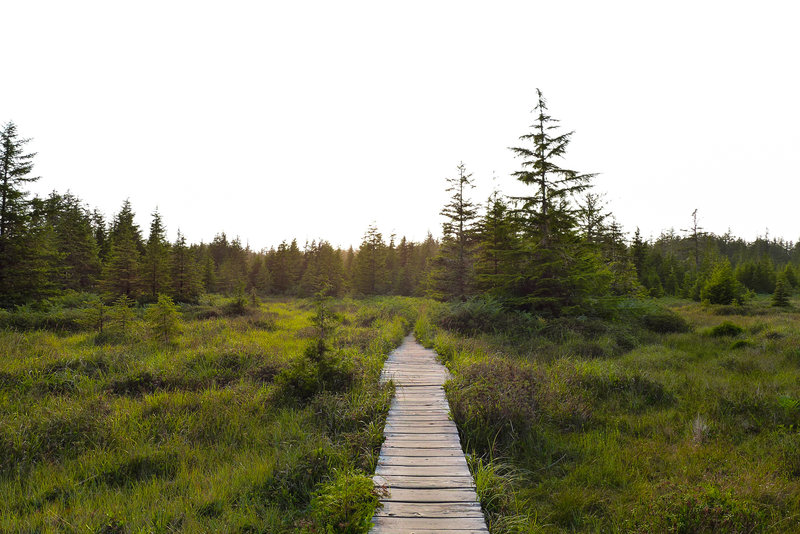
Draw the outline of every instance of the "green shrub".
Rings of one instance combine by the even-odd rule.
[[[656,333],[681,333],[689,331],[689,326],[684,318],[675,313],[667,311],[662,311],[655,313],[650,313],[642,316],[641,320],[644,327],[649,330]]]
[[[331,469],[340,463],[336,457],[332,457],[328,451],[322,448],[318,448],[307,453],[294,460],[282,465],[277,466],[270,477],[249,491],[259,497],[276,504],[283,508],[305,506],[310,502],[314,488],[329,475]]]
[[[277,375],[275,381],[278,386],[283,400],[288,401],[292,400],[307,401],[319,392],[326,391],[338,392],[346,390],[355,382],[357,375],[354,362],[341,351],[322,350],[318,342],[312,342],[306,349],[303,356],[295,361]]]
[[[539,319],[525,312],[506,309],[501,301],[488,297],[475,297],[463,302],[457,302],[451,303],[439,319],[439,324],[446,329],[468,335],[483,332],[491,333],[502,332],[509,333],[515,336],[532,333],[539,329],[542,325]]]
[[[701,300],[716,304],[728,305],[734,303],[740,304],[744,302],[745,294],[745,288],[736,278],[731,268],[730,264],[727,260],[717,264],[714,268],[709,278],[702,287],[700,294]]]
[[[347,471],[337,471],[331,481],[320,486],[313,496],[310,507],[311,514],[315,524],[316,532],[357,534],[368,531],[373,516],[380,503],[379,496],[371,478],[357,472]]]
[[[728,336],[733,337],[740,335],[744,332],[743,328],[729,321],[726,321],[710,329],[709,334],[713,337],[724,337]]]
[[[732,343],[730,347],[731,350],[735,350],[749,347],[753,346],[753,344],[750,340],[742,339],[741,340],[737,340]]]
[[[532,366],[504,360],[491,360],[472,364],[462,369],[453,380],[446,382],[445,387],[454,419],[462,431],[462,437],[482,454],[511,445],[515,440],[529,431],[543,416],[537,401],[539,394],[537,386],[545,377]]]
[[[649,510],[641,532],[668,532],[678,534],[733,533],[750,534],[764,531],[766,526],[766,513],[754,504],[734,497],[730,492],[723,492],[715,488],[709,488],[664,496],[653,505],[648,506]]]
[[[146,317],[149,326],[154,337],[165,344],[169,344],[181,332],[180,317],[178,308],[169,296],[163,295],[159,295],[157,303],[147,308]]]

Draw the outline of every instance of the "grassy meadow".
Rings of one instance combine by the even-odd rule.
[[[392,390],[377,383],[383,360],[413,326],[418,303],[410,299],[337,300],[328,304],[337,324],[325,355],[313,354],[317,333],[314,302],[303,300],[275,300],[242,309],[220,298],[209,297],[200,305],[182,307],[181,334],[166,344],[149,334],[140,308],[123,334],[108,326],[102,335],[80,328],[79,311],[65,306],[43,312],[23,310],[0,317],[7,324],[35,324],[38,329],[8,327],[0,332],[0,509],[0,532],[327,532],[329,528],[364,530],[377,503],[370,478],[382,440],[382,430]]]
[[[713,306],[681,300],[623,302],[615,318],[603,321],[582,317],[546,322],[522,315],[508,315],[486,303],[443,306],[420,318],[415,331],[424,343],[436,349],[455,375],[447,387],[452,413],[459,427],[491,532],[606,532],[743,533],[800,531],[800,313],[796,299],[792,309],[771,309],[768,297],[761,297],[744,306]]]

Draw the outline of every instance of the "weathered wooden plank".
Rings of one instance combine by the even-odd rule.
[[[377,465],[375,475],[388,476],[394,475],[417,476],[471,476],[470,472],[467,465],[458,465],[439,466],[431,465],[418,466],[418,465],[409,466]]]
[[[374,526],[382,532],[384,528],[395,529],[410,529],[405,532],[418,532],[418,529],[430,529],[438,532],[445,531],[477,530],[486,529],[483,518],[466,517],[464,518],[434,518],[422,517],[414,518],[378,516],[373,519]]]
[[[424,476],[402,475],[374,475],[373,478],[374,483],[379,486],[387,486],[393,488],[416,488],[439,489],[474,488],[474,481],[468,473],[466,476]]]
[[[483,518],[483,514],[480,506],[477,502],[471,503],[466,502],[450,503],[410,503],[394,501],[382,501],[382,507],[376,512],[376,516],[393,517],[428,517],[432,518],[449,517],[474,517]]]
[[[441,503],[456,502],[477,502],[477,495],[473,489],[460,488],[456,489],[423,489],[391,488],[388,488],[388,496],[383,500],[389,500],[407,502],[437,502]]]
[[[449,457],[445,456],[404,456],[400,454],[393,456],[385,455],[381,454],[378,461],[378,466],[382,465],[391,466],[423,466],[427,465],[438,466],[447,466],[460,465],[467,466],[466,459],[462,456],[453,456]]]
[[[460,448],[436,449],[438,448],[418,448],[396,447],[392,446],[388,447],[384,445],[385,451],[387,457],[393,456],[416,457],[463,457],[463,453]]]
[[[378,529],[375,527],[369,532],[376,532],[382,534],[441,534],[442,532],[456,534],[488,534],[488,529],[478,530],[465,530],[467,529],[446,531],[432,529],[414,529],[410,530],[402,528],[398,529],[385,527]]]

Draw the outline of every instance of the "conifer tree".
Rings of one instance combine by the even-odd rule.
[[[451,193],[451,197],[440,213],[445,219],[443,226],[443,236],[439,253],[433,263],[431,274],[431,295],[439,298],[464,300],[473,291],[474,275],[474,252],[476,236],[477,208],[468,195],[469,189],[474,188],[471,178],[462,161],[457,167],[457,176],[447,178],[448,187],[446,191]]]
[[[522,161],[522,169],[514,174],[518,180],[534,189],[532,195],[516,197],[524,239],[518,278],[508,298],[517,306],[544,314],[557,315],[576,308],[589,297],[607,296],[610,285],[610,274],[595,251],[578,237],[573,196],[588,189],[594,174],[584,174],[559,166],[557,160],[564,156],[573,132],[558,133],[557,120],[548,115],[546,103],[541,92],[537,89],[536,121],[531,132],[519,138],[530,145],[510,148]]]
[[[534,110],[538,114],[531,132],[520,137],[521,141],[530,142],[532,146],[514,147],[510,148],[517,157],[522,158],[522,169],[512,174],[522,183],[533,186],[536,192],[532,195],[519,197],[528,227],[527,231],[546,245],[555,234],[572,231],[575,225],[574,210],[568,206],[572,196],[589,188],[594,174],[582,174],[576,171],[560,167],[556,159],[563,158],[574,132],[557,133],[559,121],[548,115],[546,102],[541,91],[537,89],[537,104]]]
[[[139,249],[134,227],[130,225],[118,225],[111,237],[111,247],[108,254],[108,259],[103,269],[101,288],[112,299],[122,295],[132,299],[138,297],[141,286],[141,270]]]
[[[259,254],[253,254],[249,260],[247,288],[259,294],[266,294],[271,290],[272,282],[271,274],[267,267],[263,255]]]
[[[17,128],[13,122],[9,122],[0,129],[0,305],[5,306],[20,302],[27,297],[22,286],[30,286],[30,279],[26,279],[25,264],[36,260],[30,254],[36,250],[31,248],[32,243],[26,243],[26,229],[30,221],[30,212],[25,185],[39,179],[30,175],[33,167],[34,153],[25,153],[25,145],[31,140],[18,137]]]
[[[781,274],[777,279],[775,286],[775,290],[772,296],[772,306],[779,307],[789,307],[790,305],[791,286],[788,281],[785,275]]]
[[[59,281],[61,288],[80,290],[87,290],[93,287],[100,270],[99,249],[97,245],[92,224],[91,215],[88,210],[81,205],[81,200],[69,193],[62,195],[53,192],[45,202],[45,217],[55,233],[56,245],[58,251],[63,258],[61,262],[61,280]]]
[[[166,239],[166,233],[160,213],[156,209],[152,214],[149,237],[145,245],[145,251],[142,260],[142,283],[143,289],[149,300],[153,301],[157,300],[159,294],[167,291],[170,287],[170,256],[169,245]]]
[[[123,294],[115,299],[109,311],[109,322],[120,336],[124,337],[128,336],[135,320],[135,314],[133,308],[135,301]]]
[[[363,238],[361,245],[355,258],[353,288],[358,294],[371,295],[381,294],[384,290],[387,280],[386,265],[385,261],[386,255],[386,245],[381,234],[373,222],[369,227]]]
[[[496,296],[503,296],[509,294],[515,285],[518,274],[517,267],[521,250],[517,220],[505,201],[496,190],[488,200],[486,211],[478,226],[478,232],[479,240],[476,263],[476,283],[478,288]]]
[[[176,241],[171,248],[171,262],[170,267],[171,293],[174,299],[180,302],[195,302],[201,291],[202,283],[197,263],[191,251],[187,246],[185,236],[178,230]]]
[[[306,250],[306,266],[299,284],[300,295],[311,296],[322,291],[328,295],[335,296],[342,294],[344,287],[344,274],[341,255],[328,242],[321,240],[318,244],[314,243]]]
[[[180,319],[180,315],[177,307],[169,296],[165,295],[159,295],[157,303],[150,306],[146,312],[146,319],[154,338],[165,344],[170,344],[181,331]]]

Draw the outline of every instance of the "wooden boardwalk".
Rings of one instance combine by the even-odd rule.
[[[376,512],[370,532],[378,534],[431,534],[436,532],[488,534],[488,532],[475,489],[459,440],[456,426],[449,418],[449,407],[442,385],[448,377],[448,370],[436,360],[436,353],[421,346],[412,336],[408,336],[400,347],[387,358],[382,374],[382,381],[394,380],[396,393],[391,405],[384,432],[385,437],[374,479],[376,485],[385,488],[387,493],[382,500],[383,507]]]

